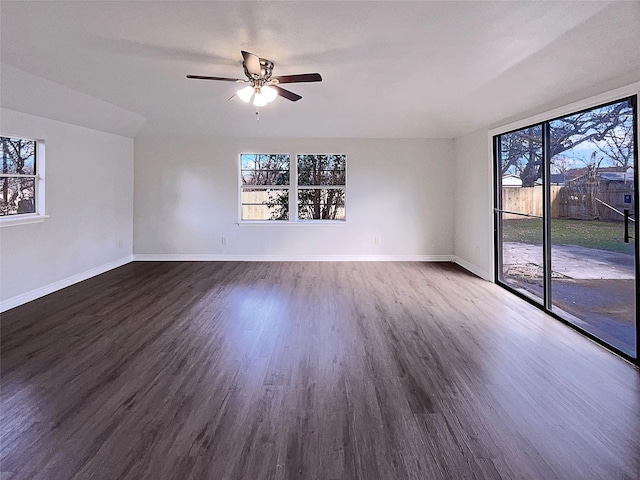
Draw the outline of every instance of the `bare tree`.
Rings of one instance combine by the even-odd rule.
[[[592,143],[608,157],[623,166],[629,166],[633,155],[632,108],[627,100],[617,103],[567,116],[549,122],[550,134],[549,151],[552,162],[563,153],[586,143]],[[510,172],[519,175],[523,182],[523,186],[532,186],[541,175],[542,157],[542,125],[536,125],[500,136],[501,174]]]
[[[241,169],[242,185],[287,185],[289,182],[289,155],[279,154],[262,154],[258,155],[244,155]]]
[[[551,160],[551,173],[556,174],[565,174],[569,170],[570,170],[573,163],[573,160],[566,156],[562,155],[558,155]]]
[[[2,153],[2,181],[0,201],[0,214],[5,215],[13,213],[28,213],[26,212],[16,212],[16,200],[22,193],[23,188],[33,190],[33,178],[26,179],[19,175],[33,175],[35,172],[35,141],[8,137],[0,137]]]
[[[595,143],[600,152],[609,158],[620,167],[628,167],[633,165],[633,157],[634,153],[633,146],[633,120],[630,112],[625,116],[620,124],[606,135],[601,142]]]

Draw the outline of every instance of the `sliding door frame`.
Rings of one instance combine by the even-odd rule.
[[[494,273],[494,281],[499,285],[600,345],[635,365],[640,367],[640,220],[634,222],[635,264],[635,307],[636,353],[635,358],[580,327],[574,324],[552,311],[551,252],[551,184],[547,180],[551,178],[550,145],[550,124],[555,120],[628,100],[633,112],[634,152],[633,164],[634,168],[634,218],[638,219],[639,205],[638,171],[640,134],[638,116],[638,102],[640,98],[640,83],[625,89],[618,89],[607,96],[601,96],[551,112],[518,122],[489,132],[492,147],[493,193]],[[501,176],[500,167],[501,160],[500,137],[536,125],[542,125],[542,164],[541,172],[543,191],[543,285],[543,297],[541,303],[517,290],[500,279],[502,268],[501,236],[502,222],[500,183]]]

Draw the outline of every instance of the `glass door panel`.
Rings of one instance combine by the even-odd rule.
[[[498,190],[497,224],[498,228],[498,279],[502,282],[537,302],[542,303],[544,298],[543,291],[544,268],[543,253],[543,189],[541,180],[542,164],[542,131],[541,124],[498,136],[496,147],[499,160],[497,180],[499,185]]]
[[[635,228],[634,123],[632,106],[628,100],[619,102],[549,121],[550,190],[551,214],[550,222],[551,294],[551,311],[630,356],[636,357],[636,267]]]

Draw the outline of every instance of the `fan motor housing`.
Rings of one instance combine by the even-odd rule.
[[[264,80],[268,80],[271,77],[274,64],[273,62],[267,59],[262,59],[261,57],[260,61],[262,77]]]
[[[261,80],[267,81],[272,75],[274,64],[271,60],[261,58],[259,59],[261,70],[260,76],[250,73],[247,68],[245,62],[243,62],[243,66],[245,74],[249,79],[254,80],[263,79]]]

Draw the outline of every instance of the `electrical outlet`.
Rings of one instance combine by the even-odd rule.
[[[375,236],[374,239],[374,243],[375,245],[379,245],[381,243],[380,238],[381,237]]]
[[[117,246],[118,248],[122,248],[123,246],[123,242],[120,238],[117,242]]]
[[[224,237],[224,235],[221,239],[222,245],[226,245],[228,244],[227,237]]]

